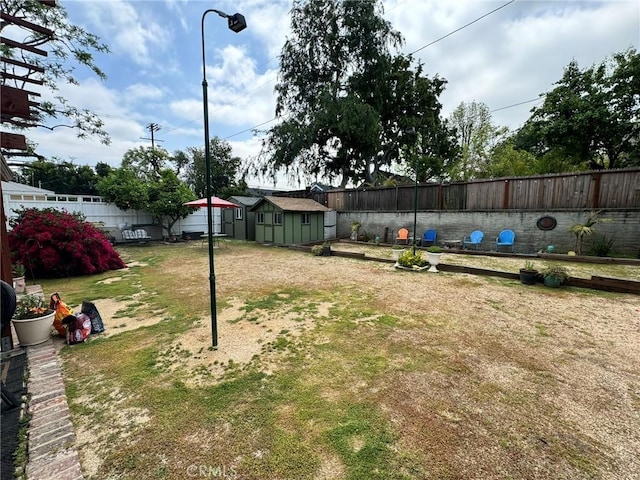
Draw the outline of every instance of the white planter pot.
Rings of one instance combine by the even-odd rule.
[[[26,290],[26,283],[25,278],[26,277],[22,276],[21,277],[17,277],[13,278],[13,287],[16,293],[19,294],[24,293]]]
[[[430,272],[439,272],[436,267],[439,263],[440,261],[441,253],[433,253],[427,252],[428,261],[430,266],[428,270]]]
[[[20,346],[28,346],[37,345],[46,341],[50,336],[55,313],[53,310],[51,313],[40,317],[27,319],[12,319],[13,324],[17,335]]]
[[[397,262],[400,257],[404,252],[406,250],[402,249],[392,249],[392,253],[393,259]]]

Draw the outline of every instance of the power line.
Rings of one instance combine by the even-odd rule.
[[[510,0],[510,1],[495,9],[462,26],[443,36],[425,45],[410,53],[409,55],[412,55],[440,41],[475,23],[488,16],[511,4],[517,0]]]
[[[277,77],[277,74],[275,77],[269,78],[265,81],[254,88],[231,100],[226,103],[228,104],[233,104],[239,100],[258,90],[264,86],[274,81]],[[201,119],[195,118],[192,120],[190,120],[166,131],[166,133],[170,133],[174,131],[182,128],[188,125],[196,122]],[[214,114],[217,110],[215,109],[210,112]],[[227,90],[230,88],[232,87],[228,87]]]
[[[517,0],[511,0],[506,3],[494,9],[466,24],[413,51],[408,55],[412,55],[446,38],[472,25],[515,2]],[[250,131],[277,120],[277,116],[270,119],[254,126],[234,133],[224,137],[224,140],[237,136]],[[501,107],[490,111],[491,113],[515,107],[524,104],[533,102],[540,99],[537,98]],[[160,130],[160,126],[154,123],[150,123],[147,127],[151,133],[151,138],[140,138],[152,141],[152,148],[154,148],[154,132]],[[274,80],[274,78],[271,78],[256,87],[252,90],[235,98],[229,103],[233,103],[247,96],[247,94],[255,91]],[[167,130],[167,134],[199,120],[197,118],[186,122],[176,127]],[[109,115],[104,116],[115,118],[128,118]],[[264,63],[268,64],[273,58]],[[164,140],[156,140],[161,142]]]
[[[515,2],[517,0],[511,0],[504,4],[466,24],[427,44],[408,54],[412,55],[474,24],[490,15]],[[270,78],[253,89],[243,94],[228,102],[232,104],[245,97],[249,94],[261,88],[276,79]],[[271,119],[257,125],[230,135],[223,139],[227,139],[247,132],[266,124],[274,121],[277,117]],[[146,126],[151,132],[151,139],[141,137],[141,139],[152,141],[152,148],[154,148],[153,143],[153,137],[154,129],[151,127],[156,127],[155,132],[161,128],[156,124],[152,123]],[[190,124],[199,121],[195,118],[166,131],[166,133],[170,133]],[[120,117],[111,115],[101,114],[104,116],[114,118],[129,118],[127,117]],[[263,63],[268,65],[275,57],[274,57]],[[510,108],[512,106],[507,106],[494,111]],[[227,91],[232,87],[227,87]]]
[[[150,140],[152,143],[152,150],[155,150],[155,141],[162,142],[165,140],[156,140],[154,137],[154,132],[158,132],[161,128],[162,127],[155,123],[151,123],[146,126],[146,127],[150,132],[151,138],[140,137],[141,139],[146,140]]]
[[[539,101],[542,97],[546,96],[546,94],[542,94],[542,95],[536,98],[520,102],[502,107],[500,107],[490,111],[489,113],[493,113],[499,111],[511,108],[525,104],[530,103],[537,101]]]
[[[446,38],[471,25],[515,2],[517,0],[510,0],[510,1],[491,11],[460,27],[412,52],[408,55],[412,55]],[[275,78],[269,79],[252,90],[246,92],[228,103],[233,103],[245,97],[250,93],[255,91],[274,80]],[[256,126],[231,135],[224,138],[226,139],[246,132],[275,120],[275,118],[267,121]],[[171,132],[197,121],[199,121],[196,118],[167,131],[167,133]],[[272,59],[264,63],[266,64],[270,63]]]
[[[277,117],[273,117],[272,119],[266,121],[254,126],[244,130],[234,133],[223,138],[223,140],[226,140],[233,137],[253,130],[257,128],[277,120]]]
[[[479,21],[515,2],[517,0],[510,0],[510,1],[481,16],[470,22],[431,42],[408,54],[412,55],[444,39]],[[250,128],[234,133],[223,138],[225,140],[241,134],[255,129],[268,123],[275,121],[277,117],[271,119]],[[533,99],[503,107],[501,107],[490,112],[490,113],[514,107],[525,103],[529,103],[538,99]]]

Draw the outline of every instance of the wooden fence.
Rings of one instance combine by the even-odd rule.
[[[609,208],[640,209],[640,168],[627,169],[596,171],[568,174],[560,174],[525,177],[510,177],[454,183],[423,184],[402,186],[336,190],[306,195],[336,211],[412,211],[417,193],[417,210],[430,210],[459,211],[574,209],[605,209]],[[304,195],[304,192],[290,192],[291,196]]]

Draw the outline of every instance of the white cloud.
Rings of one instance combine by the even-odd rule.
[[[105,2],[91,2],[87,7],[87,11],[92,18],[96,25],[100,25],[103,36],[114,53],[130,57],[135,63],[145,66],[152,65],[151,57],[154,50],[162,49],[172,41],[168,34],[168,30],[152,20],[152,15],[140,16],[134,5],[124,0],[114,0]]]
[[[192,99],[185,99],[176,101],[170,103],[170,109],[172,113],[181,119],[190,120],[194,119],[202,109],[202,100]]]
[[[219,8],[230,14],[242,12],[249,27],[238,34],[228,31],[222,19],[209,20],[206,36],[210,134],[229,139],[235,155],[249,160],[259,152],[260,142],[251,132],[237,133],[271,120],[275,112],[275,87],[279,65],[277,59],[289,31],[291,0],[240,0],[235,3],[222,2],[218,5],[187,0],[149,1],[102,0],[94,2],[72,1],[65,5],[71,16],[88,31],[98,34],[113,52],[98,58],[109,78],[106,83],[80,78],[80,87],[61,85],[61,93],[79,108],[89,108],[101,115],[114,143],[107,148],[94,140],[77,141],[75,132],[65,128],[50,132],[37,128],[27,135],[40,144],[40,153],[91,165],[101,160],[117,167],[127,149],[150,143],[140,138],[150,136],[145,126],[153,121],[163,127],[158,135],[169,152],[203,144],[202,71],[200,19],[206,8]],[[564,67],[574,58],[584,69],[612,54],[640,44],[640,12],[637,1],[517,1],[415,54],[423,62],[428,76],[438,74],[449,82],[441,99],[445,117],[461,102],[480,101],[495,109],[536,98],[561,78]],[[412,52],[499,7],[507,0],[385,0],[384,15],[406,37],[405,53]],[[494,123],[516,128],[527,119],[534,102],[494,112]]]
[[[441,98],[446,116],[461,102],[479,101],[487,104],[491,110],[537,98],[539,94],[551,90],[554,83],[560,79],[564,68],[575,58],[582,69],[603,61],[606,56],[638,44],[640,28],[640,11],[636,2],[613,1],[609,2],[516,2],[421,50],[415,55],[425,63],[425,71],[431,76],[438,74],[449,82]],[[446,2],[412,2],[410,8],[411,15],[407,15],[407,2],[388,2],[387,14],[396,28],[401,29],[407,40],[404,52],[412,52],[467,24],[506,2]],[[535,103],[495,112],[494,123],[517,129],[528,117],[530,109]]]
[[[240,11],[244,13],[248,25],[247,30],[251,29],[252,35],[260,39],[260,43],[254,47],[262,50],[261,55],[265,57],[265,62],[259,66],[263,69],[277,67],[277,57],[281,53],[281,49],[290,31],[290,19],[289,14],[291,7],[291,1],[287,0],[270,0],[268,1],[253,1],[243,2],[238,5]]]
[[[74,160],[76,164],[94,166],[98,162],[103,162],[115,166],[119,166],[123,155],[128,149],[138,146],[141,142],[140,137],[147,136],[140,115],[127,109],[119,92],[108,89],[105,85],[96,80],[89,80],[78,86],[63,84],[57,93],[71,100],[73,104],[81,108],[88,108],[98,115],[104,123],[104,127],[111,137],[111,144],[107,146],[100,143],[97,138],[91,137],[84,139],[77,138],[78,130],[63,127],[56,128],[52,131],[42,128],[37,128],[29,131],[28,137],[39,145],[37,149],[38,153],[49,158],[56,157],[66,160]],[[47,123],[50,125],[68,123],[61,118]],[[51,92],[43,92],[43,100],[51,96]]]
[[[155,100],[163,98],[164,94],[163,89],[151,84],[136,83],[126,87],[125,91],[128,101],[134,102],[137,101],[151,100]]]
[[[169,11],[174,12],[174,18],[178,17],[177,18],[181,26],[184,31],[188,31],[190,29],[189,24],[189,19],[185,15],[184,10],[187,4],[188,0],[166,0]]]
[[[256,63],[254,59],[248,56],[245,50],[236,46],[227,46],[214,53],[211,66],[207,67],[209,114],[212,123],[222,121],[236,130],[230,133],[238,132],[238,127],[249,128],[266,120],[273,117],[275,110],[273,91],[277,74],[275,71],[268,70],[261,74],[256,73]],[[199,98],[183,98],[170,103],[171,112],[182,119],[193,120],[202,114],[202,98],[200,93]]]

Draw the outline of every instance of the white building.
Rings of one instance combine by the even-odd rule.
[[[67,211],[71,213],[78,212],[83,214],[88,222],[99,224],[117,240],[121,240],[121,230],[132,228],[144,228],[153,239],[159,240],[166,236],[168,232],[162,232],[160,226],[154,225],[150,214],[144,211],[134,210],[123,211],[113,204],[106,203],[101,197],[95,196],[57,194],[53,191],[13,182],[6,182],[2,181],[3,204],[8,221],[17,217],[17,211],[26,208],[50,208]],[[173,233],[179,237],[182,232],[201,231],[207,233],[207,216],[205,208],[201,208],[186,218],[178,220],[173,227]],[[221,232],[221,214],[220,209],[214,207],[214,232]]]

